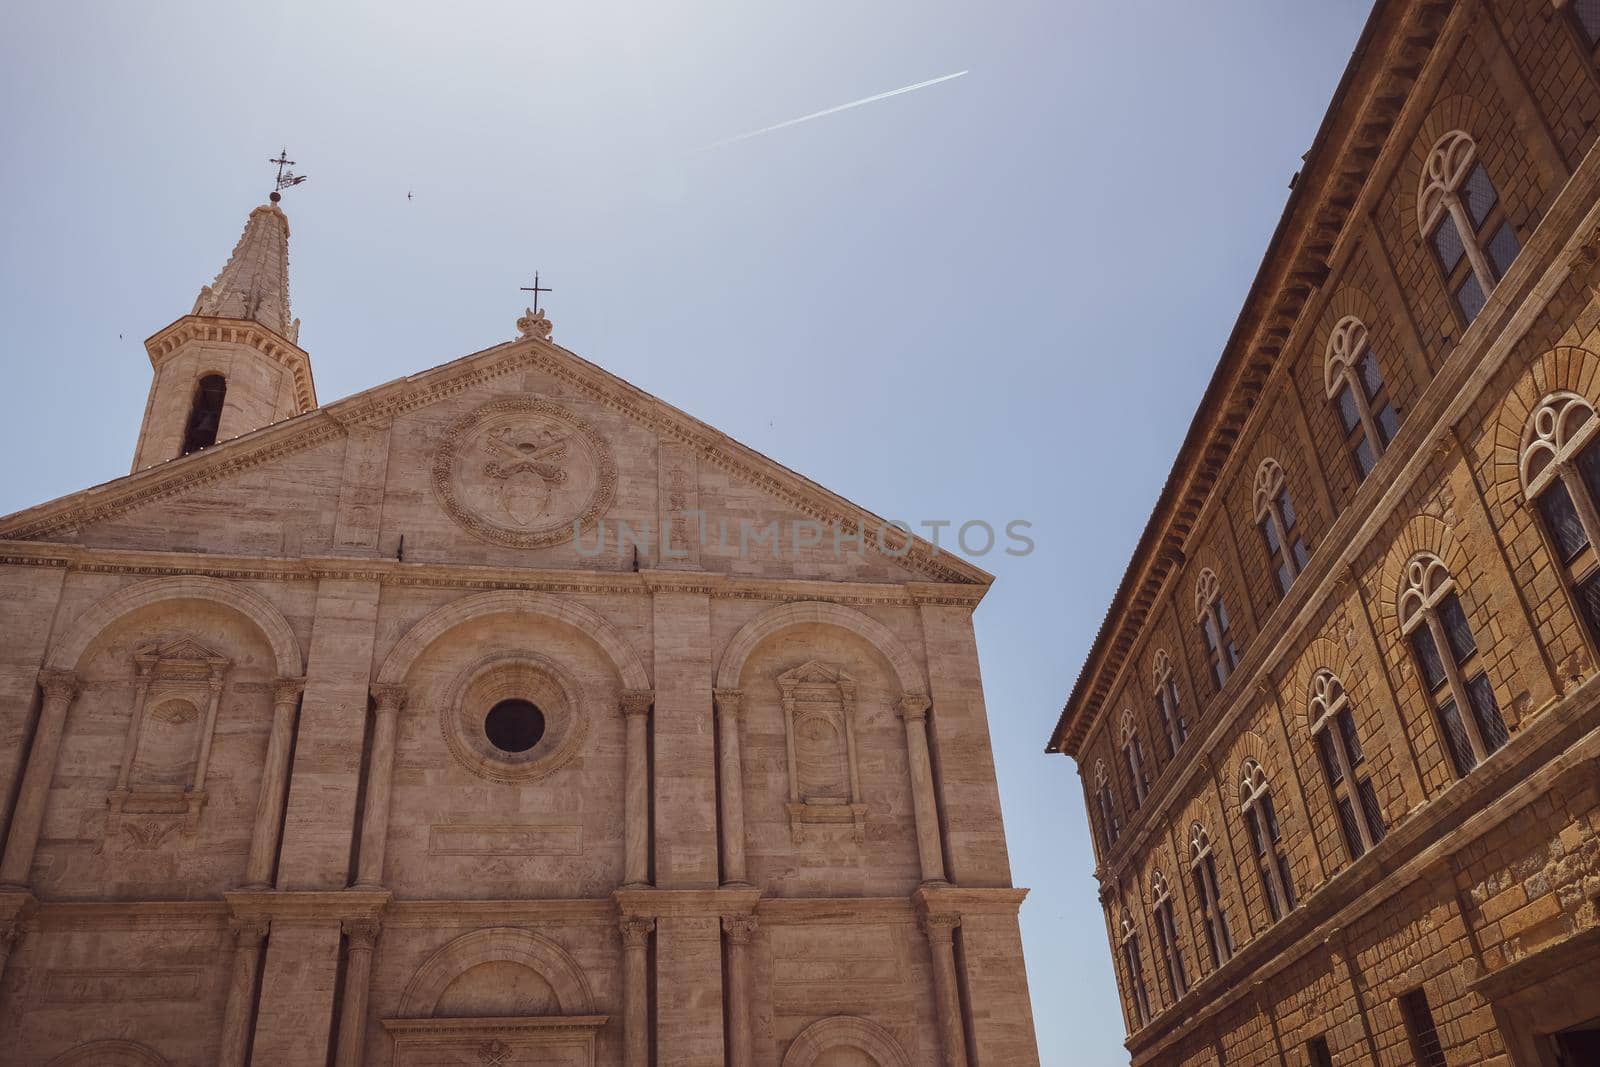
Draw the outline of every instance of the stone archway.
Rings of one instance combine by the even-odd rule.
[[[488,964],[507,963],[518,965],[531,971],[548,984],[556,999],[559,1015],[585,1015],[593,1010],[594,996],[581,968],[571,956],[554,941],[524,929],[505,927],[479,930],[458,937],[439,949],[422,964],[403,993],[399,1013],[402,1017],[416,1018],[433,1016],[441,998],[452,983],[472,969]]]
[[[814,1022],[799,1034],[791,1044],[782,1062],[782,1067],[835,1067],[854,1066],[847,1057],[851,1051],[860,1054],[853,1058],[864,1067],[913,1067],[911,1058],[886,1028],[869,1020],[853,1016],[835,1016]]]
[[[130,1041],[115,1039],[107,1039],[87,1043],[63,1053],[50,1061],[46,1067],[167,1067],[167,1061],[148,1047]]]
[[[887,626],[857,610],[841,605],[816,601],[807,601],[781,605],[764,612],[748,622],[738,631],[723,653],[716,680],[716,688],[729,690],[738,688],[745,663],[756,647],[773,634],[793,626],[811,623],[834,626],[857,634],[878,650],[890,662],[903,693],[923,693],[926,689],[921,671],[912,655]]]

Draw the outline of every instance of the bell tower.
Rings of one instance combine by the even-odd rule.
[[[316,408],[315,388],[308,354],[298,346],[299,320],[291,318],[288,287],[288,222],[274,190],[268,203],[252,209],[237,245],[212,284],[202,287],[191,311],[145,341],[154,376],[133,462],[134,473]]]

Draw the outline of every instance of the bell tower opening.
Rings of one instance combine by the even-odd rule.
[[[201,378],[196,388],[186,429],[181,455],[186,455],[209,447],[216,442],[226,391],[226,380],[221,374],[209,374]]]

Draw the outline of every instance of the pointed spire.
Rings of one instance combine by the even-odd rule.
[[[288,250],[289,224],[273,193],[273,203],[257,206],[250,214],[243,232],[228,261],[211,285],[202,287],[191,314],[199,316],[254,320],[293,343],[298,344],[299,320],[291,318],[288,285]]]

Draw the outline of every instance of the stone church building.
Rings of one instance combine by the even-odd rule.
[[[130,474],[0,520],[0,1062],[19,1065],[549,1065],[863,1067],[1037,1064],[1017,918],[971,618],[991,579],[557,346],[537,309],[519,321],[520,338],[322,406],[288,301],[287,221],[274,196],[250,216],[232,257],[191,309],[145,342],[154,374]]]
[[[1600,1062],[1600,3],[1595,0],[1378,0],[1305,161],[1254,284],[1047,749],[1075,759],[1094,836],[1100,900],[1134,1064],[1592,1067]]]

